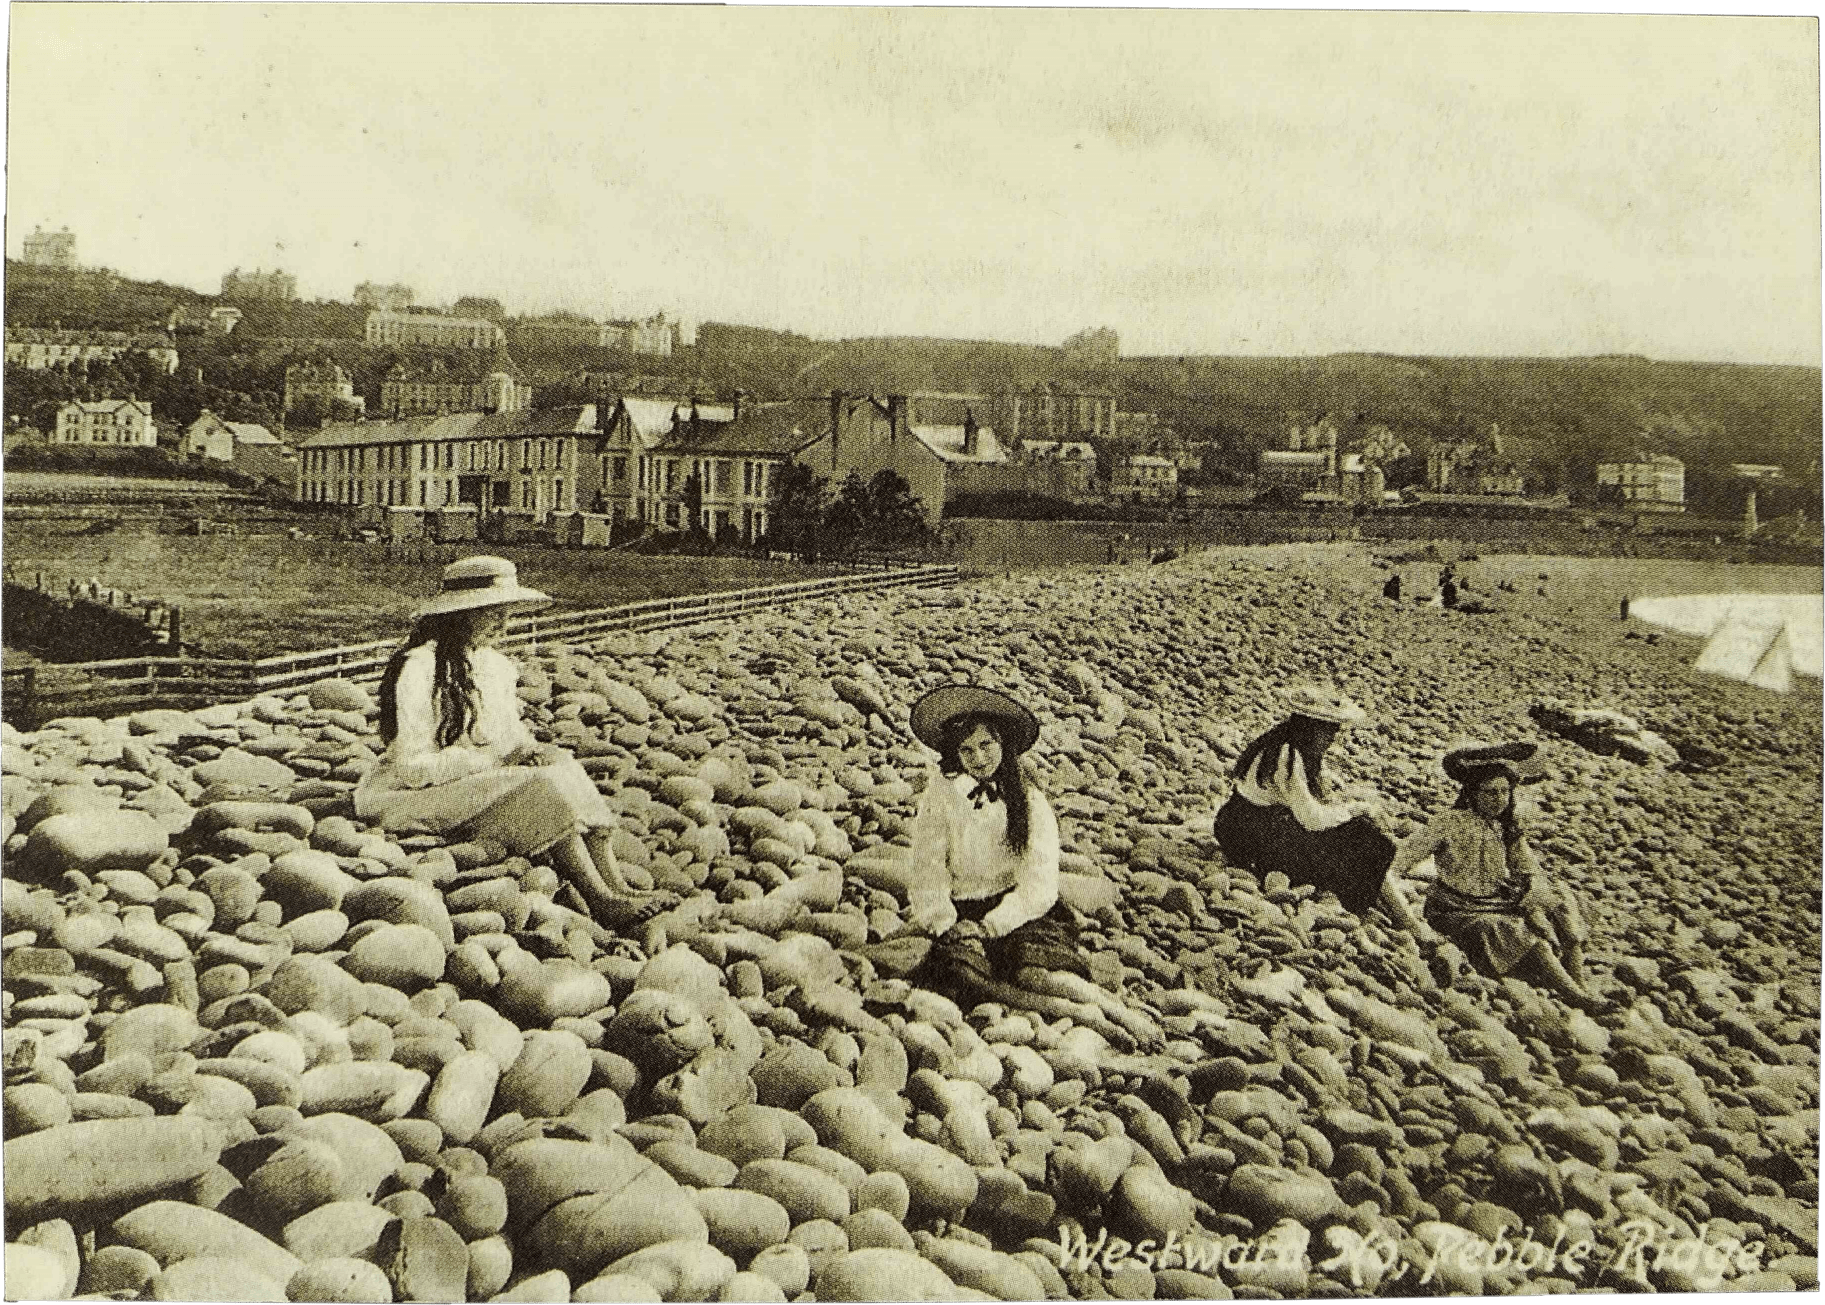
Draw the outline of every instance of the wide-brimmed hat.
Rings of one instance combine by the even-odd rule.
[[[1458,784],[1468,784],[1486,779],[1493,774],[1503,775],[1516,785],[1534,783],[1546,778],[1544,766],[1536,759],[1538,744],[1526,741],[1511,741],[1499,743],[1471,742],[1456,743],[1448,749],[1442,761],[1442,767],[1446,775]]]
[[[444,568],[439,595],[417,609],[415,618],[497,606],[509,606],[529,611],[547,605],[553,600],[547,593],[519,585],[515,563],[503,558],[480,555],[459,559]]]
[[[1286,706],[1290,714],[1315,720],[1340,724],[1358,724],[1368,719],[1368,713],[1347,695],[1336,689],[1308,683],[1296,686],[1286,694]]]
[[[935,750],[942,751],[944,738],[951,723],[960,717],[984,715],[1003,724],[1003,743],[1017,755],[1029,749],[1038,738],[1040,724],[1030,711],[1012,698],[997,691],[968,684],[948,684],[932,690],[920,698],[911,709],[911,729],[919,740]]]

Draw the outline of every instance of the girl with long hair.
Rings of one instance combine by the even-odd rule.
[[[1514,814],[1517,787],[1545,778],[1531,763],[1537,746],[1526,742],[1454,747],[1444,756],[1444,769],[1461,787],[1455,803],[1400,845],[1390,872],[1399,875],[1431,856],[1439,874],[1426,899],[1426,919],[1467,954],[1473,966],[1485,976],[1530,975],[1588,1012],[1607,1012],[1612,1003],[1587,987],[1582,950],[1589,933],[1575,896],[1542,871]]]
[[[932,691],[912,707],[912,732],[939,755],[938,771],[930,777],[915,821],[908,917],[909,929],[933,940],[919,973],[921,981],[969,1003],[996,1001],[1055,1017],[1067,1015],[1123,1043],[1157,1041],[1160,1032],[1152,1020],[1092,982],[1088,958],[1078,940],[1078,916],[1060,897],[1060,840],[1056,816],[1044,793],[1028,778],[1019,758],[1038,739],[1039,723],[1027,709],[1002,693],[972,685],[951,684]]]
[[[1359,915],[1379,904],[1399,926],[1430,942],[1432,931],[1410,908],[1397,877],[1390,874],[1396,843],[1381,827],[1374,804],[1365,800],[1338,801],[1324,767],[1325,754],[1343,727],[1366,721],[1367,713],[1343,694],[1304,684],[1288,693],[1289,715],[1246,747],[1233,767],[1233,791],[1215,815],[1214,834],[1227,862],[1264,876],[1278,870],[1293,884],[1306,884],[1335,893],[1346,908]]]
[[[446,566],[439,595],[417,611],[411,633],[386,666],[379,689],[379,728],[386,750],[353,792],[357,815],[395,833],[437,833],[498,846],[508,855],[545,856],[580,895],[594,918],[618,925],[637,922],[676,900],[669,894],[642,893],[620,872],[611,846],[614,816],[588,774],[564,749],[538,742],[520,716],[516,665],[491,645],[504,632],[508,612],[537,610],[551,601],[546,594],[520,585],[513,562],[479,555]]]

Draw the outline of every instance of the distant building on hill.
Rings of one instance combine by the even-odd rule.
[[[64,365],[86,366],[98,362],[111,362],[128,353],[142,353],[156,362],[167,375],[175,374],[178,363],[178,353],[172,337],[159,332],[132,333],[117,331],[83,330],[25,327],[7,327],[5,334],[6,363],[30,370],[43,370]]]
[[[66,403],[58,410],[56,427],[49,440],[52,444],[157,447],[157,431],[153,422],[150,405],[133,398],[90,401],[74,401]]]
[[[1099,366],[1113,366],[1119,362],[1120,353],[1118,332],[1108,328],[1091,328],[1079,332],[1068,338],[1061,348],[1067,362]]]
[[[222,277],[220,296],[225,299],[288,301],[297,299],[296,278],[291,274],[280,270],[243,272],[237,267]]]
[[[1499,423],[1491,423],[1489,434],[1485,439],[1442,441],[1434,444],[1428,456],[1427,487],[1434,493],[1475,494],[1518,496],[1525,490],[1525,477],[1519,465],[1507,456]]]
[[[1638,454],[1632,461],[1599,463],[1596,468],[1596,480],[1600,494],[1613,494],[1626,506],[1652,511],[1683,511],[1685,500],[1685,468],[1682,461],[1667,454]]]
[[[353,292],[353,303],[358,306],[386,309],[405,309],[411,307],[416,299],[412,287],[402,284],[385,284],[364,282],[357,285]]]
[[[625,333],[616,346],[636,354],[664,357],[671,356],[675,340],[674,324],[667,319],[665,313],[661,312],[645,319],[616,321],[609,324]]]
[[[339,401],[365,409],[365,398],[356,394],[348,373],[332,359],[319,362],[305,362],[286,367],[284,386],[284,408],[288,413],[306,398],[314,398],[326,405]]]
[[[1007,446],[1015,450],[1028,439],[1073,441],[1081,439],[1113,436],[1116,429],[1116,400],[1112,392],[1086,389],[1055,382],[1042,382],[1025,390],[1006,392],[995,400],[987,415]]]
[[[504,334],[500,326],[484,319],[451,317],[428,313],[415,313],[389,309],[376,309],[368,314],[363,336],[370,346],[384,345],[445,348],[492,349],[504,342]]]
[[[184,431],[179,441],[178,450],[182,455],[226,462],[235,461],[242,447],[258,447],[277,451],[282,443],[266,426],[255,423],[242,423],[226,421],[211,410],[205,408],[197,419]]]
[[[391,368],[382,382],[380,412],[389,418],[468,411],[514,412],[531,408],[533,391],[509,356],[498,352],[493,358],[467,365],[437,359],[427,364],[401,363]]]
[[[215,333],[226,336],[232,334],[242,320],[244,315],[241,309],[226,305],[218,305],[210,309],[208,314],[210,326]]]
[[[75,236],[66,226],[55,232],[47,232],[38,227],[24,238],[23,260],[27,265],[64,270],[74,270],[78,267]]]

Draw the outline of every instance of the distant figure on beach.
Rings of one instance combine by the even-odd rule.
[[[1401,876],[1430,855],[1439,874],[1426,899],[1425,919],[1461,949],[1480,973],[1493,978],[1512,974],[1537,980],[1588,1012],[1603,1013],[1613,1004],[1587,987],[1582,951],[1589,932],[1574,894],[1542,872],[1514,815],[1517,786],[1542,780],[1545,772],[1533,764],[1537,745],[1527,742],[1459,746],[1447,752],[1442,764],[1446,774],[1461,786],[1456,803],[1401,844],[1388,874]]]
[[[1442,606],[1446,608],[1455,608],[1458,603],[1458,588],[1455,578],[1448,568],[1441,576],[1439,595]]]
[[[474,556],[451,563],[443,572],[441,593],[417,610],[411,633],[386,666],[379,688],[379,728],[386,750],[352,793],[357,815],[395,833],[445,833],[457,838],[497,844],[511,855],[542,856],[576,888],[596,919],[613,927],[634,924],[677,902],[673,894],[641,892],[620,873],[610,840],[616,818],[587,772],[563,748],[538,742],[520,717],[517,667],[491,644],[504,632],[508,613],[536,610],[552,601],[546,593],[519,585],[514,563],[498,557]]]
[[[1630,601],[1629,597],[1625,595],[1620,600],[1619,620],[1626,622],[1629,618],[1630,614]]]
[[[1399,602],[1402,597],[1402,579],[1397,571],[1389,577],[1382,589],[1383,597],[1394,602]]]
[[[1360,914],[1380,904],[1397,925],[1423,937],[1432,934],[1407,901],[1397,880],[1389,874],[1396,843],[1380,826],[1376,804],[1367,800],[1335,801],[1323,765],[1324,754],[1343,727],[1365,722],[1368,713],[1342,693],[1304,684],[1288,693],[1288,717],[1248,745],[1233,766],[1234,789],[1215,816],[1214,831],[1226,861],[1264,876],[1278,870],[1292,882],[1334,892],[1347,909]]]
[[[916,738],[939,754],[938,768],[929,778],[914,824],[908,920],[912,930],[931,939],[929,951],[910,976],[970,1006],[988,1000],[1034,1010],[1052,1019],[1065,1014],[1123,1042],[1155,1043],[1161,1033],[1151,1020],[1093,982],[1075,911],[1059,897],[1061,850],[1056,816],[1044,793],[1027,777],[1018,758],[1038,739],[1039,722],[1022,704],[992,689],[953,683],[930,691],[913,706],[910,723]]]

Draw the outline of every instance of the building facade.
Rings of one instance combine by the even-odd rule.
[[[393,367],[382,381],[380,411],[386,417],[404,417],[468,411],[515,412],[531,408],[533,388],[522,383],[514,372],[503,368],[476,375],[441,367],[421,368],[400,364]]]
[[[1111,495],[1118,498],[1157,501],[1174,498],[1177,488],[1178,468],[1170,458],[1145,454],[1129,454],[1114,459],[1110,468],[1109,481]]]
[[[484,319],[451,317],[427,313],[413,313],[390,309],[376,309],[367,316],[363,337],[370,346],[386,345],[412,347],[491,349],[505,342],[502,327]]]
[[[50,438],[52,444],[157,447],[157,433],[149,404],[131,398],[91,401],[75,401],[64,404],[58,411],[56,427]]]
[[[284,408],[289,413],[302,399],[313,398],[325,404],[341,402],[365,409],[365,399],[355,393],[352,381],[346,372],[333,360],[293,364],[286,368],[284,386]]]
[[[989,409],[990,420],[1006,447],[1017,450],[1026,439],[1075,441],[1087,437],[1113,437],[1116,432],[1116,401],[1113,393],[1080,389],[1055,383],[1042,383],[1024,391],[1011,391],[999,396]]]
[[[23,260],[27,265],[73,271],[78,267],[75,235],[66,226],[53,233],[37,228],[23,239]]]
[[[267,271],[258,269],[246,273],[237,267],[222,277],[220,295],[224,299],[235,298],[244,300],[289,301],[297,299],[296,279],[293,275],[280,270]]]
[[[23,327],[7,327],[5,334],[6,363],[30,370],[42,370],[64,365],[86,366],[96,362],[110,362],[128,353],[143,353],[157,363],[167,375],[175,373],[178,363],[178,353],[172,337],[162,334],[91,330],[69,330]]]
[[[1651,511],[1684,511],[1684,462],[1669,455],[1661,454],[1646,455],[1638,454],[1633,461],[1597,464],[1596,481],[1600,490],[1611,487],[1625,505]]]
[[[403,310],[411,307],[415,300],[413,288],[400,283],[387,284],[364,282],[354,288],[352,301],[356,306],[380,309]]]
[[[437,416],[326,425],[300,444],[298,496],[302,501],[360,506],[403,506],[431,508],[468,504],[484,511],[511,509],[541,515],[554,511],[575,511],[588,506],[598,488],[594,482],[602,437],[596,405],[583,403],[543,411],[461,412]]]

